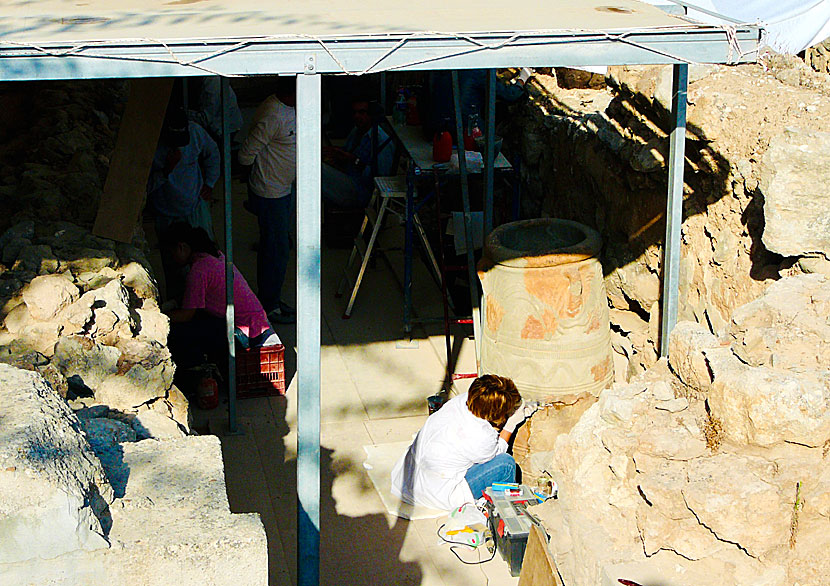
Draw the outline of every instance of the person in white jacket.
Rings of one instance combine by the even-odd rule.
[[[468,392],[458,395],[429,417],[409,448],[396,464],[391,474],[392,493],[407,503],[438,509],[449,510],[481,497],[482,491],[495,482],[514,482],[516,478],[516,465],[512,456],[507,454],[508,442],[515,430],[535,409],[522,401],[514,383],[511,379],[494,375],[483,375],[473,382]]]

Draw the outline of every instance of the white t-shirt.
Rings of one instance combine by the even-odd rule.
[[[496,456],[507,451],[507,444],[489,422],[472,414],[466,406],[468,394],[464,393],[450,400],[436,412],[430,416],[405,454],[399,459],[391,473],[392,493],[408,503],[438,509],[449,510],[475,500],[465,479],[465,474],[473,465],[490,461]]]
[[[249,179],[249,185],[255,194],[265,198],[279,198],[289,195],[292,184],[296,176],[296,114],[295,109],[286,105],[273,95],[267,98],[258,108],[248,135],[240,148],[238,158],[242,165],[253,165]]]

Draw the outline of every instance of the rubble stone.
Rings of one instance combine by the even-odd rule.
[[[100,464],[79,431],[77,419],[61,397],[37,374],[0,364],[0,386],[4,390],[0,406],[0,509],[0,565],[37,559],[50,559],[75,550],[91,550],[109,547],[98,515],[103,515],[113,496]]]
[[[23,291],[23,299],[31,315],[36,319],[44,321],[50,320],[61,310],[79,298],[79,293],[71,278],[67,278],[63,273],[54,275],[46,275],[37,277],[28,284]]]

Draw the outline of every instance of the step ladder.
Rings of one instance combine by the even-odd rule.
[[[375,252],[379,233],[383,225],[387,212],[396,215],[400,220],[405,221],[406,212],[407,184],[405,175],[383,176],[374,178],[375,189],[365,211],[364,218],[356,238],[348,261],[345,267],[335,297],[341,297],[348,286],[352,287],[350,296],[342,319],[350,318],[359,289],[373,253]],[[413,212],[413,222],[435,276],[440,274],[438,263],[429,245],[426,234],[417,212]],[[350,274],[358,256],[362,259],[356,277],[352,278]],[[371,225],[372,231],[367,245],[364,240],[366,230]]]

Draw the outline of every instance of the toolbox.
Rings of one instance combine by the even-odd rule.
[[[484,497],[487,502],[486,506],[488,517],[488,523],[500,555],[508,563],[512,577],[519,576],[531,526],[536,525],[547,535],[537,518],[527,511],[528,505],[537,503],[537,499],[532,490],[525,485],[520,485],[515,488],[509,488],[500,490],[490,486],[484,490]]]

